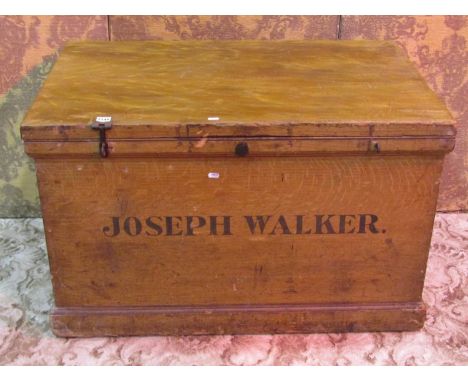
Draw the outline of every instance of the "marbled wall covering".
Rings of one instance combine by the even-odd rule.
[[[343,16],[340,35],[342,39],[387,39],[396,40],[406,51],[432,89],[442,98],[457,121],[457,137],[455,150],[446,157],[440,188],[440,194],[438,204],[438,211],[468,210],[468,146],[467,142],[468,126],[468,16],[460,16]]]
[[[111,40],[126,40],[159,39],[163,40],[188,39],[312,39],[336,39],[339,16],[110,16],[110,24]]]
[[[0,16],[0,95],[4,94],[35,66],[41,63],[44,58],[51,55],[56,55],[58,49],[69,40],[87,39],[108,40],[107,16]]]
[[[108,16],[0,16],[0,176],[0,216],[5,217],[40,216],[40,211],[34,166],[31,160],[24,153],[19,132],[20,123],[56,58],[58,49],[67,41],[81,39],[108,40]]]
[[[53,65],[54,57],[49,56],[32,70],[4,96],[0,100],[0,158],[1,162],[0,171],[0,216],[20,217],[25,216],[40,216],[40,210],[34,163],[31,158],[25,155],[19,131],[21,121],[26,111],[32,103],[36,94]]]
[[[339,37],[345,39],[395,39],[404,47],[430,85],[444,100],[458,121],[458,134],[456,148],[447,158],[442,179],[438,210],[458,211],[468,209],[468,145],[467,141],[468,117],[467,111],[468,105],[467,56],[468,16],[412,16],[408,17],[378,16],[343,16],[340,22],[339,16],[74,16],[0,16],[0,164],[0,217],[39,216],[39,208],[33,168],[30,161],[24,156],[18,130],[21,119],[56,56],[57,51],[67,40],[86,39],[162,39],[166,40],[179,39],[335,39]]]

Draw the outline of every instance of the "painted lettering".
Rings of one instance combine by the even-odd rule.
[[[108,226],[104,226],[102,230],[104,234],[105,235],[109,237],[113,237],[118,235],[120,232],[120,218],[118,217],[112,217],[112,228],[111,228]],[[110,235],[109,232],[112,231],[112,232]]]
[[[336,233],[330,220],[330,219],[334,217],[334,215],[327,215],[327,218],[324,220],[325,215],[316,215],[316,234],[324,234],[322,233],[330,234],[334,234]],[[323,230],[324,226],[326,229],[326,231]]]
[[[218,226],[222,226],[222,235],[232,235],[231,230],[231,216],[224,216],[220,217],[216,216],[210,216],[210,235],[218,235],[218,231],[217,228]],[[218,223],[218,218],[222,218],[223,219],[222,223]]]
[[[270,235],[275,235],[278,227],[278,225],[281,229],[283,234],[287,234],[287,235],[291,234],[291,232],[283,215],[281,215],[278,219],[278,220],[272,231],[271,230]]]
[[[151,216],[144,218],[134,216],[122,217],[111,217],[110,223],[102,227],[102,231],[105,236],[111,238],[124,234],[133,237],[142,234],[150,237],[169,236],[186,236],[190,237],[202,235],[219,236],[238,234],[265,235],[319,235],[338,234],[342,235],[355,234],[371,234],[386,233],[385,229],[380,226],[378,216],[374,214],[343,214],[337,215],[331,214],[303,215],[245,215],[241,217],[225,216]]]
[[[187,216],[186,223],[186,235],[189,236],[194,236],[194,229],[197,229],[202,227],[206,225],[206,219],[202,217],[198,216]],[[195,223],[193,222],[196,221]]]
[[[256,233],[257,225],[257,223],[260,231],[259,234],[263,234],[266,225],[271,217],[270,215],[266,216],[256,216],[254,221],[254,216],[243,216],[246,220],[251,233],[254,234]]]
[[[145,231],[146,235],[151,236],[158,236],[162,234],[163,230],[160,222],[160,224],[155,223],[155,220],[159,220],[161,223],[161,217],[149,217],[146,219],[146,223],[147,227],[152,231]]]
[[[142,229],[142,225],[139,219],[135,217],[129,217],[125,219],[124,224],[124,229],[127,234],[131,236],[136,236],[140,234]]]
[[[379,232],[375,225],[376,221],[377,222],[378,218],[376,215],[370,214],[361,214],[359,220],[359,229],[358,233],[366,233],[366,227],[368,227],[368,231],[372,233],[377,233]]]

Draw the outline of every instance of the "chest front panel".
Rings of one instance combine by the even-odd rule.
[[[109,306],[315,303],[416,301],[421,292],[437,190],[440,159],[429,157],[373,157],[350,157],[216,159],[180,160],[44,160],[37,163],[57,305],[62,306]]]

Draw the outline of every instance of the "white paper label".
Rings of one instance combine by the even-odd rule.
[[[213,179],[219,179],[220,175],[219,173],[215,172],[209,172],[208,174],[208,178]]]
[[[96,122],[101,123],[111,122],[112,118],[111,116],[99,116],[97,117],[96,118]]]

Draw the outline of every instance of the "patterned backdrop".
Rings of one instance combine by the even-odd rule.
[[[274,16],[48,16],[0,16],[0,217],[32,217],[40,215],[39,203],[33,164],[24,154],[19,133],[21,120],[51,68],[59,50],[67,41],[81,39],[119,40],[138,39],[381,39],[392,39],[401,44],[431,87],[446,103],[457,120],[458,135],[455,151],[447,156],[442,179],[438,211],[458,211],[467,209],[468,175],[466,169],[467,155],[468,95],[467,54],[468,16]]]

